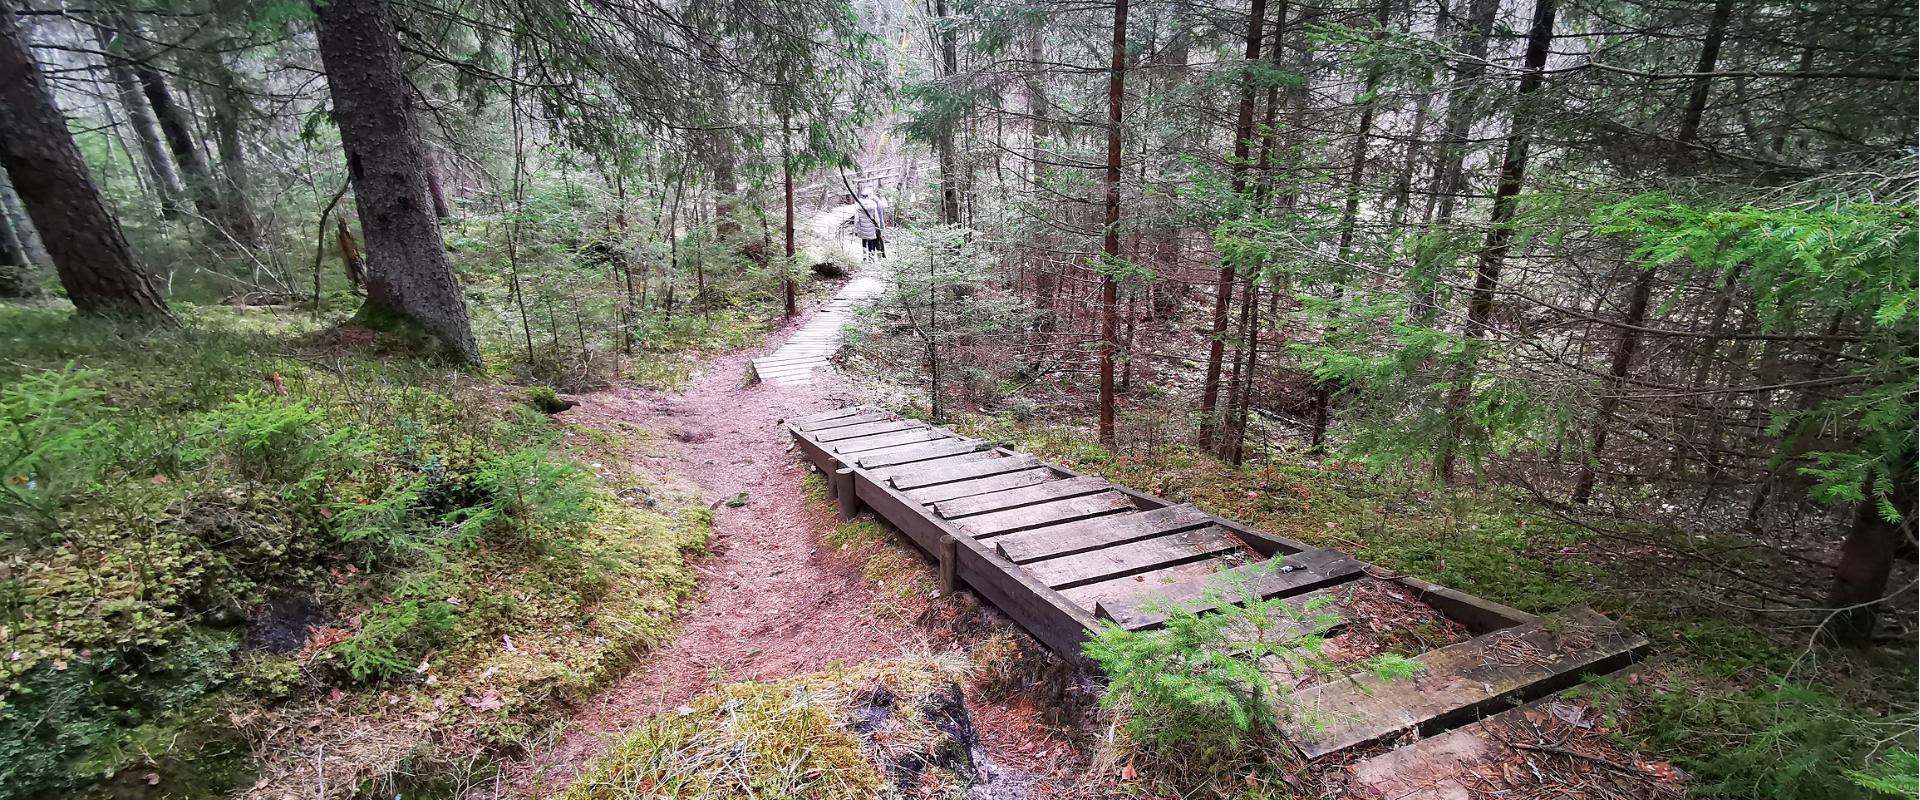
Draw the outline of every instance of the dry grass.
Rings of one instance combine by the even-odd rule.
[[[746,682],[727,685],[640,725],[607,755],[592,764],[564,796],[569,800],[615,800],[667,796],[696,800],[749,797],[836,800],[872,797],[884,793],[892,780],[883,770],[891,765],[941,750],[948,735],[918,711],[962,678],[968,667],[956,659],[931,657],[860,665],[769,683]],[[883,715],[873,709],[883,705],[893,710]]]

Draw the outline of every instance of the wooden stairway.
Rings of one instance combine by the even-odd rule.
[[[849,516],[865,505],[941,563],[942,574],[973,589],[1062,655],[1079,659],[1079,644],[1102,623],[1146,631],[1166,623],[1169,602],[1203,614],[1216,608],[1229,581],[1236,592],[1300,603],[1314,597],[1335,597],[1327,616],[1338,621],[1354,613],[1337,605],[1338,591],[1368,581],[1392,584],[1471,633],[1471,638],[1410,656],[1421,668],[1414,678],[1386,681],[1369,676],[1348,676],[1297,691],[1284,711],[1286,733],[1305,758],[1319,758],[1405,734],[1429,735],[1471,723],[1481,716],[1573,686],[1586,674],[1613,671],[1639,657],[1648,643],[1585,608],[1541,618],[1413,578],[1393,575],[1334,550],[1315,548],[1022,454],[877,408],[852,407],[787,422],[805,457],[830,476],[829,488]]]

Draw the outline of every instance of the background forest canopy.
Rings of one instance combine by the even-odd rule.
[[[1435,500],[1484,488],[1521,498],[1573,529],[1704,579],[1777,638],[1910,647],[1914,636],[1916,287],[1916,15],[1910,4],[1866,0],[1248,0],[1236,4],[821,0],[637,3],[590,0],[388,0],[0,3],[0,295],[21,300],[7,329],[28,355],[5,367],[12,431],[80,441],[36,422],[54,397],[87,400],[71,431],[94,431],[120,404],[159,393],[60,365],[92,350],[55,334],[126,344],[92,316],[232,346],[219,306],[280,307],[330,353],[379,338],[397,360],[429,350],[513,381],[568,389],[684,380],[700,345],[744,346],[776,307],[791,315],[811,266],[794,242],[799,215],[840,204],[861,175],[877,175],[905,228],[892,302],[906,310],[872,354],[925,392],[933,416],[951,408],[1093,429],[1110,452],[1146,459],[1191,447],[1233,467],[1363,467]],[[100,496],[78,491],[0,506],[11,556],[36,561]],[[234,418],[299,428],[259,398],[192,382],[173,423],[206,452]],[[484,503],[515,480],[569,484],[509,456],[477,460],[457,499]],[[80,458],[107,481],[157,474],[145,446]],[[448,454],[521,436],[441,419]],[[61,685],[51,669],[85,648],[58,644],[6,674]],[[439,482],[441,461],[425,457],[353,478]],[[31,478],[72,463],[22,445],[11,470]],[[302,525],[334,532],[333,498],[301,494]],[[122,643],[130,663],[179,648],[142,634]],[[413,420],[397,412],[368,436],[413,443]],[[232,348],[214,376],[238,376],[254,350]],[[394,513],[454,513],[414,494]],[[71,763],[93,740],[62,733]],[[0,594],[10,620],[31,604]],[[295,398],[309,384],[284,360]]]

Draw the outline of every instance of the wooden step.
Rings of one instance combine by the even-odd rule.
[[[846,426],[895,419],[894,415],[889,412],[877,410],[866,410],[853,414],[836,416],[814,421],[797,423],[795,427],[799,430],[813,434],[816,439],[819,432]]]
[[[875,481],[887,482],[898,475],[908,475],[930,470],[945,469],[979,462],[1004,460],[990,449],[973,452],[963,453],[940,458],[870,469],[869,473]]]
[[[1219,602],[1235,602],[1243,593],[1233,585],[1244,580],[1247,591],[1262,599],[1294,595],[1353,579],[1363,573],[1361,564],[1333,550],[1319,549],[1275,558],[1262,563],[1237,567],[1228,575],[1211,576],[1166,587],[1161,591],[1101,605],[1096,614],[1131,630],[1149,629],[1164,623],[1169,615],[1157,607],[1172,602],[1197,612],[1209,611]]]
[[[1059,589],[1142,573],[1157,569],[1242,551],[1244,544],[1227,529],[1213,524],[1203,528],[1168,534],[1159,537],[1031,563],[1024,566],[1027,572],[1051,588]]]
[[[855,453],[882,448],[949,438],[950,434],[931,428],[916,429],[856,438],[835,443],[831,448],[832,452],[843,454]]]
[[[1360,674],[1297,692],[1289,700],[1283,731],[1306,758],[1316,758],[1413,730],[1429,736],[1515,702],[1533,699],[1575,685],[1584,673],[1610,672],[1631,662],[1648,645],[1645,639],[1622,630],[1608,619],[1588,609],[1577,608],[1531,623],[1490,633],[1415,657],[1422,668],[1413,678],[1383,680],[1371,674]]]
[[[904,491],[951,482],[997,475],[1003,473],[1042,467],[1042,462],[1034,456],[1022,455],[973,459],[964,464],[945,462],[939,464],[894,471],[890,480],[894,487]]]
[[[856,458],[860,467],[878,467],[923,461],[939,457],[974,452],[992,447],[989,443],[973,439],[943,439],[938,441],[908,445],[871,451]]]
[[[957,524],[963,530],[978,538],[1031,529],[1134,509],[1133,500],[1128,496],[1115,490],[1098,494],[1049,502],[983,514],[962,519]]]
[[[1097,493],[1114,487],[1102,478],[1074,477],[1044,482],[1034,485],[934,503],[934,512],[946,520],[1055,500]]]
[[[813,433],[813,437],[818,443],[825,444],[860,437],[929,427],[923,423],[911,420],[880,420],[831,428]]]
[[[821,422],[850,416],[871,410],[861,406],[847,406],[842,408],[805,415],[788,419],[786,422],[798,430],[807,430],[809,424]]]
[[[1136,541],[1209,524],[1212,519],[1189,503],[1130,514],[1109,516],[996,538],[995,544],[1001,556],[1020,564]]]
[[[1003,473],[980,478],[945,483],[907,491],[903,493],[910,499],[926,504],[1020,488],[1059,480],[1060,476],[1044,466],[1030,469]]]
[[[1124,601],[1145,595],[1162,595],[1168,588],[1193,580],[1205,581],[1212,578],[1220,571],[1237,565],[1222,559],[1211,559],[1154,570],[1131,576],[1121,577],[1057,591],[1077,606],[1095,613],[1101,605]]]

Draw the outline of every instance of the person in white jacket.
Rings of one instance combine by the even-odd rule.
[[[863,261],[878,258],[886,258],[883,235],[886,223],[886,205],[870,188],[864,188],[857,199],[856,206],[851,219],[852,228],[856,236],[861,239],[863,248]]]

